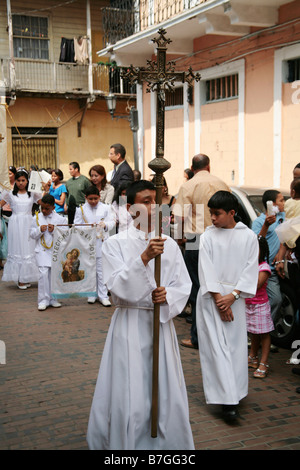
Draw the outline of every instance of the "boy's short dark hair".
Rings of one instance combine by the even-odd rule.
[[[79,173],[80,171],[80,166],[78,162],[70,162],[69,165],[73,166],[74,169],[78,169]]]
[[[235,195],[228,191],[220,190],[221,191],[217,191],[209,200],[208,203],[208,207],[212,209],[223,209],[227,214],[230,210],[234,210],[237,213],[239,205],[238,200]]]
[[[46,194],[42,197],[41,201],[45,204],[48,204],[52,206],[56,205],[55,204],[55,200],[54,196],[53,196],[50,194]]]
[[[134,182],[130,184],[126,191],[127,203],[133,205],[135,202],[136,194],[145,190],[154,190],[155,192],[155,187],[153,183],[149,181],[145,180],[140,180]]]
[[[91,184],[85,191],[85,195],[86,197],[90,195],[97,195],[99,196],[100,194],[98,189],[95,185]]]
[[[278,194],[280,194],[280,192],[276,190],[268,190],[266,191],[265,191],[262,197],[262,201],[265,208],[266,210],[267,206],[267,201],[271,200],[274,204],[276,201],[276,197],[277,199]]]

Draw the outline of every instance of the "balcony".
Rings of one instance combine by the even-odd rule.
[[[89,73],[92,75],[92,93],[95,95],[104,95],[110,92],[117,94],[135,94],[135,87],[132,87],[129,82],[121,77],[122,68],[112,64],[92,64],[90,73],[88,65],[81,65],[73,63],[63,63],[24,59],[20,60],[15,60],[14,75],[12,71],[10,59],[1,59],[1,76],[7,89],[14,91],[18,94],[34,93],[39,94],[62,95],[68,94],[76,97],[85,96],[90,94],[89,85]]]
[[[102,12],[104,36],[104,48],[132,35],[137,32],[142,31],[152,26],[157,25],[187,10],[206,2],[208,0],[139,0],[115,0],[110,7],[106,7],[102,8]]]

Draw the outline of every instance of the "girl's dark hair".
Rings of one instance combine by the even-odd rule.
[[[192,178],[194,176],[194,172],[190,169],[188,168],[184,170],[184,174],[185,172],[188,178],[188,180]]]
[[[262,261],[267,261],[268,264],[269,262],[269,246],[267,241],[265,237],[259,235],[258,237],[259,249],[259,263],[264,262]]]
[[[64,177],[63,172],[59,169],[54,169],[50,172],[53,173],[53,172],[59,177],[60,181],[62,181]]]
[[[15,175],[17,171],[15,167],[13,166],[9,166],[9,171],[10,171]]]
[[[127,201],[128,204],[133,205],[135,202],[136,194],[145,190],[154,190],[155,192],[155,187],[153,183],[149,181],[145,180],[139,180],[141,181],[137,181],[130,184],[126,191]]]
[[[29,176],[27,170],[25,170],[21,169],[23,170],[18,170],[15,174],[15,180],[14,187],[12,193],[13,195],[17,195],[17,194],[19,190],[17,186],[16,181],[17,179],[23,176],[27,179],[27,183],[26,188],[25,188],[28,194],[28,198],[29,196],[30,198],[31,194],[28,190],[29,180]]]
[[[90,195],[98,195],[99,197],[99,193],[100,194],[98,189],[95,185],[91,184],[85,191],[85,195],[86,197]]]
[[[89,175],[91,178],[91,172],[94,171],[100,175],[104,177],[103,178],[101,182],[101,189],[103,190],[105,187],[107,183],[106,174],[105,168],[101,165],[95,165],[91,167],[89,171]]]
[[[127,188],[133,183],[128,181],[129,182],[125,182],[121,183],[119,187],[115,190],[114,194],[113,203],[114,201],[119,205],[120,202],[119,198],[121,197],[123,191],[126,190],[127,193]],[[139,181],[141,181],[140,179]]]
[[[169,195],[168,190],[168,186],[165,178],[163,175],[163,186],[167,188],[167,192],[166,195]],[[152,179],[151,181],[154,185],[156,188],[156,174]]]
[[[223,209],[227,214],[230,210],[234,210],[237,213],[239,205],[238,201],[235,195],[234,195],[228,191],[220,190],[222,191],[218,191],[209,199],[208,203],[208,207],[212,209]]]

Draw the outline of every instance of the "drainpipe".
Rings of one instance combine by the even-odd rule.
[[[87,36],[88,58],[89,62],[88,73],[88,86],[90,97],[94,96],[93,95],[93,76],[92,71],[93,73],[92,60],[92,47],[91,40],[92,42],[91,23],[91,22],[90,1],[88,0],[87,1],[86,6],[87,26]]]
[[[83,120],[86,112],[93,104],[95,101],[95,96],[93,93],[93,78],[92,55],[92,49],[91,40],[92,36],[91,31],[91,21],[90,6],[90,2],[91,1],[87,0],[86,5],[87,29],[87,36],[88,58],[88,87],[89,95],[85,103],[80,121],[77,124],[78,137],[81,137],[81,132]]]
[[[13,43],[13,33],[12,22],[11,7],[10,0],[7,0],[7,19],[8,23],[9,45],[9,55],[10,59],[9,64],[9,81],[10,91],[15,89],[16,84],[15,75],[15,64],[14,60]]]

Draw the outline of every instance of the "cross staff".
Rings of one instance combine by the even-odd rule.
[[[169,169],[171,165],[164,157],[165,104],[165,90],[174,92],[175,82],[187,83],[191,86],[194,80],[200,80],[200,74],[195,75],[190,67],[188,72],[175,72],[175,62],[171,61],[166,64],[166,53],[167,49],[166,45],[173,42],[165,36],[166,32],[163,28],[158,30],[159,37],[151,40],[157,45],[157,62],[147,60],[147,68],[134,68],[132,64],[123,76],[129,79],[131,83],[139,82],[137,83],[147,82],[147,92],[156,91],[157,95],[156,126],[156,156],[148,165],[151,170],[155,172],[156,198],[156,213],[158,222],[156,225],[156,236],[161,236],[162,226],[162,214],[161,210],[163,181],[163,173]],[[160,305],[155,303],[154,308],[153,343],[153,361],[152,384],[152,401],[151,424],[151,437],[157,437],[158,403],[159,336],[159,325]],[[160,285],[161,257],[160,255],[155,258],[155,280],[158,288]]]

